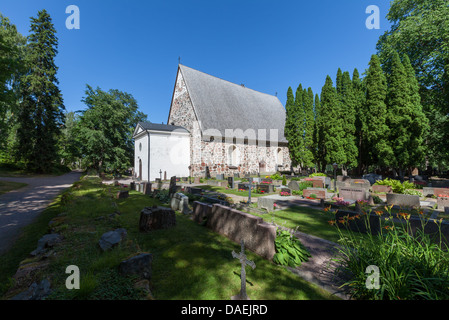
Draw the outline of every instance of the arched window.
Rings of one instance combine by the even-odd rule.
[[[283,166],[284,162],[283,164],[283,153],[281,148],[278,148],[277,153],[277,165],[279,165]]]
[[[229,147],[228,152],[228,165],[233,166],[238,166],[239,164],[239,155],[238,150],[236,146],[233,145]]]

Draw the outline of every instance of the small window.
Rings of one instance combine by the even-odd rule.
[[[142,151],[142,143],[140,143],[139,146],[139,151]]]

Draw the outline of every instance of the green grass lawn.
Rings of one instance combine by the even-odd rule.
[[[58,198],[38,219],[35,224],[28,226],[12,250],[0,258],[0,293],[4,294],[10,286],[10,279],[19,265],[36,246],[37,240],[48,231],[48,222],[61,213],[65,214],[56,218],[56,229],[64,236],[64,240],[55,250],[55,256],[48,258],[50,264],[48,268],[38,274],[39,278],[48,277],[55,292],[48,298],[53,299],[135,299],[145,298],[142,292],[134,288],[134,283],[139,279],[119,275],[118,266],[121,261],[139,252],[148,252],[153,254],[151,289],[154,298],[160,300],[219,300],[228,300],[240,290],[240,265],[238,260],[232,258],[232,251],[240,251],[240,245],[195,223],[187,216],[177,213],[177,224],[174,228],[146,233],[139,233],[138,226],[140,212],[144,207],[159,204],[156,200],[132,190],[128,199],[115,200],[113,196],[120,187],[101,185],[99,179],[85,178]],[[313,284],[303,280],[286,269],[247,251],[248,258],[255,262],[256,269],[247,269],[247,292],[252,300],[275,300],[336,299],[332,295]],[[103,233],[120,227],[126,228],[128,233],[127,240],[122,245],[108,252],[102,252],[98,246],[98,241]],[[66,290],[65,281],[68,276],[64,271],[68,265],[76,265],[80,268],[81,278],[81,290]],[[122,214],[112,218],[107,216],[117,210]]]
[[[7,181],[0,181],[0,195],[4,194],[13,190],[16,190],[24,187],[28,185],[24,183],[13,182]]]

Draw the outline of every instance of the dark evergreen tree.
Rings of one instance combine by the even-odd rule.
[[[314,110],[314,104],[313,99],[314,97],[312,89],[309,86],[308,90],[304,89],[303,94],[304,118],[304,148],[303,161],[305,166],[310,168],[314,165],[313,148],[313,133],[315,124],[314,117],[313,108]]]
[[[325,159],[324,161],[325,152],[323,140],[323,128],[322,124],[323,120],[322,116],[321,109],[320,99],[318,94],[316,93],[314,103],[314,116],[315,122],[314,126],[313,139],[314,146],[313,150],[315,162],[316,162],[318,171],[323,172],[325,168]]]
[[[324,161],[323,165],[335,163],[340,164],[346,163],[346,158],[344,148],[344,130],[340,115],[340,104],[338,100],[336,89],[333,87],[333,83],[331,77],[327,76],[325,83],[322,89],[320,101],[321,107],[320,113],[321,119],[320,125],[322,129],[322,141],[324,149]]]
[[[54,60],[57,54],[58,40],[50,15],[44,9],[38,13],[38,18],[31,18],[31,25],[26,60],[27,73],[20,80],[20,91],[22,98],[18,118],[19,128],[17,132],[18,144],[18,157],[25,162],[27,169],[37,172],[49,172],[58,162],[58,148],[57,144],[59,135],[64,124],[64,108],[62,96],[58,86],[58,81],[56,74],[58,69]]]
[[[342,76],[340,93],[339,95],[341,106],[341,114],[345,134],[344,139],[344,147],[346,158],[346,163],[344,163],[344,167],[354,168],[357,166],[358,160],[358,149],[356,143],[356,129],[355,125],[356,119],[356,98],[355,93],[352,82],[350,77],[349,72],[344,72]]]
[[[387,82],[381,66],[378,55],[373,55],[370,60],[369,67],[366,78],[366,97],[364,109],[365,113],[365,119],[363,122],[363,137],[366,138],[365,147],[366,161],[365,166],[374,165],[378,165],[382,167],[387,167],[393,163],[394,158],[390,143],[388,141],[389,137],[388,135],[389,129],[386,124],[387,110],[385,102],[387,93]]]

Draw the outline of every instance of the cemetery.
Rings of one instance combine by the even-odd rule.
[[[7,17],[0,13],[1,82],[0,108],[0,300],[449,300],[449,146],[446,142],[449,132],[449,59],[447,47],[449,7],[446,0],[392,0],[386,20],[391,24],[383,30],[368,61],[337,46],[331,32],[325,44],[335,48],[310,57],[311,50],[282,50],[282,57],[273,50],[250,52],[255,35],[242,39],[241,46],[222,49],[224,38],[239,40],[243,21],[258,29],[248,17],[254,10],[244,4],[238,11],[246,20],[224,25],[220,15],[212,15],[209,7],[161,5],[154,21],[165,31],[145,42],[147,35],[121,28],[116,32],[126,32],[127,46],[114,45],[106,60],[101,50],[67,49],[67,37],[80,29],[79,8],[72,4],[73,13],[64,25],[72,32],[56,33],[61,26],[52,22],[54,3],[30,18],[26,36]],[[191,36],[182,43],[190,66],[166,60],[177,50],[172,36],[180,31]],[[164,26],[160,17],[173,16],[173,7],[185,15],[213,16],[213,24],[196,19],[181,25],[177,16]],[[110,38],[92,30],[83,34],[101,49],[111,44]],[[379,8],[372,4],[373,13],[360,28],[379,29]],[[131,7],[119,11],[126,27],[135,28],[127,19],[138,21],[139,13]],[[366,70],[341,70],[343,63],[337,54],[347,55],[355,66],[366,65]],[[181,313],[213,315],[216,310],[188,305]],[[237,304],[230,307],[229,314],[266,314],[266,309],[241,310]],[[81,58],[78,69],[70,70],[55,64]],[[99,87],[112,82],[128,86],[132,92]],[[23,12],[11,5],[7,14],[21,23]],[[97,82],[86,85],[82,98],[73,83]],[[273,15],[276,3],[268,10],[260,3],[260,13]],[[231,61],[223,52],[235,52],[243,59]],[[240,81],[263,88],[266,92],[253,90]],[[312,9],[303,24],[311,27]],[[124,58],[130,52],[142,52],[146,55],[134,54],[132,60]],[[343,3],[332,9],[349,11]],[[91,19],[91,28],[99,27],[97,19]],[[201,27],[212,25],[198,33],[192,26]],[[284,86],[284,94],[278,96],[278,86]],[[115,69],[102,63],[114,61]],[[146,50],[149,42],[158,50]],[[102,5],[94,4],[90,10],[98,10]],[[270,27],[277,28],[285,23],[273,23]],[[195,37],[205,35],[210,43]],[[273,28],[280,37],[286,32]],[[338,30],[327,26],[326,33]],[[327,20],[318,21],[326,29]]]

